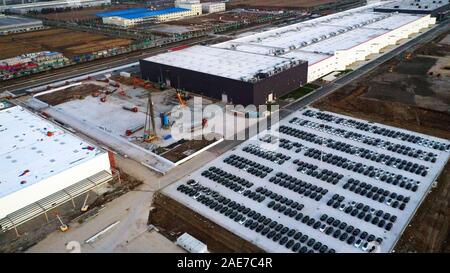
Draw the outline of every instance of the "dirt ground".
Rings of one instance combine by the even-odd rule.
[[[172,162],[176,162],[183,159],[209,145],[215,142],[217,140],[208,140],[204,139],[202,140],[193,140],[184,142],[181,144],[177,145],[172,149],[166,153],[163,153],[160,155]]]
[[[447,139],[450,139],[450,76],[433,72],[443,68],[447,64],[441,60],[450,56],[450,47],[444,46],[439,42],[447,37],[448,33],[439,37],[432,42],[414,50],[411,55],[407,54],[393,58],[362,78],[345,86],[314,104],[314,107],[372,121],[386,124]],[[438,179],[438,185],[426,198],[401,238],[395,249],[396,252],[450,252],[450,163],[448,163]]]
[[[59,28],[53,28],[45,30],[25,33],[15,34],[0,37],[0,59],[11,58],[22,54],[41,51],[55,51],[63,53],[64,56],[69,57],[81,54],[93,52],[118,46],[122,46],[131,44],[133,40],[123,39],[115,39],[102,35]]]
[[[46,94],[39,96],[39,100],[40,100],[48,104],[53,106],[61,104],[74,99],[82,99],[87,96],[92,95],[92,93],[101,89],[102,87],[98,85],[92,84],[84,84],[80,86],[76,86],[68,88],[62,92],[55,92]]]
[[[246,11],[238,12],[230,11],[232,12],[225,12],[209,14],[204,16],[190,18],[168,22],[165,24],[172,25],[191,26],[200,27],[204,27],[217,24],[233,22],[238,22],[246,20],[254,20],[261,17],[267,16],[268,13],[258,12],[260,13]]]
[[[210,252],[221,253],[228,253],[232,252],[243,253],[261,253],[265,251],[244,240],[220,226],[215,224],[206,218],[198,214],[172,199],[158,192],[155,195],[153,203],[154,210],[151,211],[149,217],[149,223],[157,226],[162,234],[173,241],[179,236],[185,232],[190,234],[201,241],[206,243]]]
[[[427,197],[410,223],[410,226],[406,230],[395,248],[395,252],[439,252],[450,253],[450,163],[448,163],[438,180],[438,184]]]

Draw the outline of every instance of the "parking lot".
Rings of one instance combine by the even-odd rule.
[[[282,120],[279,125],[270,132],[263,132],[213,161],[184,179],[165,188],[163,193],[230,231],[268,252],[368,252],[372,250],[383,252],[391,251],[448,160],[450,151],[450,141],[397,128],[369,122],[311,108],[305,108]]]

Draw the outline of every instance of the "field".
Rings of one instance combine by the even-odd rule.
[[[318,102],[314,104],[315,107],[373,121],[387,124],[448,139],[450,138],[450,74],[448,68],[450,64],[450,47],[447,42],[450,37],[449,32],[433,41],[414,50],[409,58],[406,54],[390,60],[360,79],[345,86]],[[438,184],[427,197],[401,238],[396,247],[396,252],[450,252],[449,234],[450,226],[450,164],[447,165],[438,180]]]
[[[116,39],[108,37],[104,35],[95,34],[58,28],[53,28],[51,29],[26,33],[16,34],[0,37],[0,59],[3,59],[17,56],[22,54],[40,51],[55,51],[63,53],[66,57],[70,57],[81,54],[93,52],[118,46],[125,46],[131,44],[133,41],[126,39]]]

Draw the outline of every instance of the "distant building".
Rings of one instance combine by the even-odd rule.
[[[38,30],[44,28],[42,21],[40,20],[26,18],[14,16],[9,16],[1,15],[0,13],[0,35],[6,35],[16,33],[32,31]]]
[[[200,0],[176,0],[174,4],[175,6],[175,7],[188,9],[193,11],[197,15],[201,15],[202,13],[202,5],[200,2]]]
[[[19,2],[21,3],[16,5],[16,2],[6,2],[9,0],[0,0],[1,1],[6,1],[4,5],[0,5],[0,11],[7,11],[11,13],[18,14],[25,14],[31,11],[41,11],[42,9],[55,8],[80,7],[89,7],[93,6],[110,5],[112,0],[84,0],[68,1],[64,0],[48,1],[41,1],[30,3]]]
[[[143,23],[150,22],[158,23],[163,22],[177,20],[183,18],[202,15],[202,5],[196,2],[189,2],[185,1],[179,2],[175,2],[175,6],[176,7],[158,10],[152,10],[145,8],[138,8],[98,13],[96,15],[102,18],[103,24],[110,24],[124,27],[128,27]]]
[[[226,10],[226,6],[225,2],[208,2],[206,3],[202,3],[202,9],[203,13],[211,13],[222,12]]]
[[[143,78],[155,82],[163,82],[176,88],[182,89],[236,104],[247,104],[261,105],[280,97],[300,87],[307,82],[312,82],[334,71],[339,71],[356,62],[365,60],[369,55],[379,53],[382,49],[426,28],[435,23],[435,19],[429,15],[397,13],[398,12],[386,13],[374,12],[374,8],[381,4],[375,4],[333,14],[235,39],[209,46],[194,46],[181,50],[157,55],[141,60],[141,72]]]
[[[415,14],[430,14],[438,20],[442,19],[448,16],[450,9],[450,0],[404,0],[400,1],[392,1],[385,4],[376,8],[375,11],[382,12],[395,12]]]

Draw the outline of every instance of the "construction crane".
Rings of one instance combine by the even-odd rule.
[[[157,138],[156,135],[155,117],[154,112],[153,104],[150,91],[149,93],[148,91],[148,102],[146,114],[146,118],[144,128],[144,132],[143,141],[146,142],[151,142]]]
[[[178,90],[177,89],[176,94],[177,98],[179,102],[179,105],[182,106],[187,106],[187,102],[186,102],[189,98],[189,97],[185,92]]]

